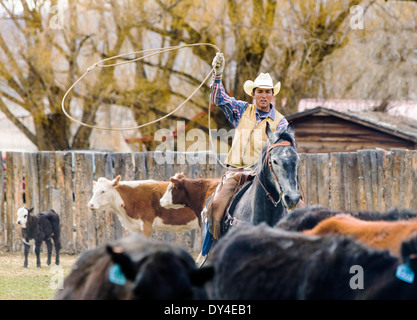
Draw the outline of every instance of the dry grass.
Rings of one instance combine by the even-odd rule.
[[[28,268],[23,268],[23,262],[24,260],[23,251],[15,253],[8,253],[0,252],[0,300],[48,300],[52,299],[56,291],[53,287],[54,281],[57,277],[56,270],[52,269],[55,257],[53,254],[51,267],[46,265],[46,253],[41,253],[41,268],[36,268],[36,257],[31,249],[29,256],[29,261]],[[68,275],[73,265],[80,255],[76,255],[60,254],[60,266],[62,268],[64,276]]]

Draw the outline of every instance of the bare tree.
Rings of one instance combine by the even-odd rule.
[[[68,88],[89,66],[101,59],[127,52],[153,48],[196,43],[211,43],[216,45],[226,54],[226,68],[223,79],[227,91],[238,99],[248,99],[243,90],[244,81],[255,78],[260,72],[268,72],[283,85],[275,105],[285,114],[295,112],[300,99],[307,97],[345,97],[351,95],[360,83],[363,96],[379,96],[381,80],[395,69],[398,76],[408,73],[403,82],[412,87],[410,62],[404,63],[413,57],[414,51],[410,45],[404,46],[404,37],[398,37],[398,31],[410,27],[409,34],[415,33],[411,23],[401,24],[394,18],[405,11],[384,12],[385,4],[372,0],[312,1],[243,0],[211,0],[195,2],[190,0],[120,1],[77,0],[68,2],[68,6],[61,10],[58,1],[2,0],[0,22],[0,110],[41,150],[60,150],[70,148],[88,148],[91,128],[75,125],[61,113],[61,99]],[[186,98],[210,70],[215,51],[206,45],[190,49],[169,52],[123,67],[96,69],[75,87],[67,99],[67,106],[83,122],[95,124],[97,111],[101,105],[121,105],[131,108],[137,124],[143,124],[166,114]],[[161,122],[141,129],[142,136],[152,136],[159,127],[175,128],[175,120],[186,120],[189,126],[207,130],[207,118],[196,119],[192,116],[208,109],[209,86],[207,82],[182,110]],[[361,67],[361,54],[377,34],[380,40],[369,51],[375,64],[386,60],[388,51],[393,60],[382,69]],[[353,32],[350,23],[352,17],[351,8],[358,4],[365,9],[367,19],[365,30]],[[12,111],[16,104],[33,116],[34,128],[27,128]],[[226,129],[231,127],[221,111],[215,107],[213,111],[213,126]],[[382,21],[390,23],[394,29],[370,33],[366,28]],[[409,92],[401,86],[402,93],[390,91],[390,96],[398,97]],[[345,62],[356,55],[357,59],[353,69]],[[148,149],[154,148],[155,144],[151,139],[146,144]],[[409,13],[408,21],[415,20],[415,14]],[[393,43],[397,49],[387,50]],[[402,2],[411,7],[416,3]],[[371,81],[366,75],[374,74]]]

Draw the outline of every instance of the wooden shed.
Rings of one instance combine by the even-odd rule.
[[[311,109],[286,116],[287,120],[293,123],[295,130],[298,153],[320,153],[343,152],[353,152],[359,150],[377,148],[388,150],[392,148],[399,148],[412,150],[417,149],[417,121],[402,117],[395,117],[382,112],[364,111],[341,112],[321,107]]]

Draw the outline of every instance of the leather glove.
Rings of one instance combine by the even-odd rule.
[[[212,64],[212,66],[215,70],[216,75],[219,75],[223,73],[225,61],[223,53],[218,52],[214,58]]]

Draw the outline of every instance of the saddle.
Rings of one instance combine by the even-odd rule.
[[[221,224],[221,231],[224,235],[230,226],[235,226],[245,222],[237,219],[233,217],[234,211],[237,204],[247,190],[253,182],[255,176],[252,172],[248,173],[243,171],[240,178],[239,183],[235,191],[235,193],[231,199],[222,219]]]
[[[236,225],[243,222],[237,219],[233,218],[233,213],[236,206],[238,202],[249,187],[252,183],[255,176],[250,172],[242,172],[239,178],[239,182],[235,190],[233,197],[231,198],[223,216],[220,222],[220,229],[221,235],[225,234],[225,233],[231,225]],[[206,229],[206,233],[203,240],[202,249],[202,255],[205,256],[207,255],[211,248],[213,243],[216,241],[210,233],[209,228],[209,223],[207,215],[209,206],[210,207],[213,196],[212,194],[207,200],[204,208],[202,214],[202,218],[203,225]]]

